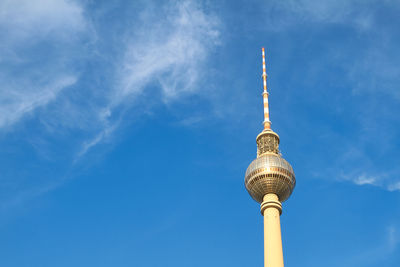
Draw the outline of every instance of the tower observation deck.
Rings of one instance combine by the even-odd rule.
[[[265,51],[262,47],[263,71],[263,84],[264,122],[263,120],[264,130],[256,137],[257,149],[257,157],[248,167],[245,174],[245,187],[253,199],[261,204],[261,212],[264,217],[264,267],[284,267],[280,224],[280,216],[282,212],[282,207],[281,203],[288,199],[293,191],[296,183],[295,175],[292,167],[286,160],[282,158],[279,149],[280,137],[271,128],[271,122],[269,116],[269,110],[267,84],[267,77],[265,65]]]

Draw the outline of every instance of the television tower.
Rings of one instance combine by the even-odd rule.
[[[294,172],[291,166],[286,160],[282,158],[279,149],[279,136],[271,128],[271,122],[269,116],[269,112],[267,84],[267,77],[265,65],[265,51],[262,47],[263,73],[262,72],[263,84],[264,122],[263,120],[264,130],[256,137],[257,149],[257,157],[249,166],[246,171],[245,178],[245,187],[253,199],[261,204],[261,213],[264,217],[264,267],[284,267],[281,235],[280,220],[280,216],[282,212],[282,207],[281,203],[288,199],[294,189],[296,182]]]

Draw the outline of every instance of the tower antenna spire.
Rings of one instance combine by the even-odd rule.
[[[271,129],[271,122],[269,116],[269,111],[268,94],[269,96],[267,89],[267,76],[266,72],[265,55],[265,50],[263,46],[262,51],[262,55],[263,71],[262,75],[263,79],[263,91],[262,96],[263,94],[264,113],[264,122],[263,120],[264,127],[264,131],[272,130]]]

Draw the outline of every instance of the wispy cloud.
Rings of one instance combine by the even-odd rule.
[[[390,225],[387,230],[387,237],[389,250],[391,251],[395,250],[400,242],[400,235],[398,231],[398,228],[394,225]]]
[[[2,44],[9,42],[13,42],[20,45],[20,41],[33,37],[30,41],[36,42],[41,38],[49,38],[49,35],[54,35],[68,37],[72,33],[85,30],[86,26],[86,22],[83,16],[83,9],[79,4],[73,1],[59,0],[40,0],[36,1],[22,0],[5,0],[0,3],[0,8],[2,11],[0,14],[0,26],[1,30],[6,32],[7,38],[3,39]]]
[[[89,151],[92,147],[96,146],[99,142],[102,142],[108,138],[110,138],[113,133],[117,128],[119,126],[119,122],[117,121],[118,122],[109,123],[103,127],[103,128],[100,132],[96,134],[94,138],[89,139],[89,140],[84,142],[76,158],[75,157],[75,162],[78,160]]]
[[[389,0],[385,1],[369,0],[368,1],[358,0],[319,1],[317,0],[295,0],[281,1],[275,0],[270,3],[275,7],[266,11],[268,14],[267,19],[271,28],[268,30],[276,30],[280,31],[293,26],[305,23],[315,23],[316,26],[321,26],[321,24],[334,24],[345,25],[360,31],[365,31],[370,30],[374,25],[376,17],[375,12],[377,11],[370,7],[375,4],[383,4],[389,6],[396,6],[396,1]]]
[[[360,26],[364,27],[369,24],[369,15],[362,12],[362,9],[357,8],[362,1],[355,0],[351,1],[342,0],[333,2],[329,1],[324,1],[304,0],[299,2],[297,1],[289,1],[287,5],[290,5],[293,12],[298,14],[305,19],[313,20],[319,22],[348,24],[351,23]]]
[[[396,182],[389,184],[387,188],[389,191],[400,191],[400,182]]]
[[[40,85],[40,83],[33,84],[26,80],[20,80],[16,86],[8,83],[4,80],[0,82],[1,89],[0,90],[0,128],[11,125],[27,114],[33,111],[38,107],[43,106],[54,99],[58,95],[60,91],[76,83],[76,76],[59,76],[53,80],[47,81],[44,84]]]
[[[377,180],[376,177],[367,177],[364,175],[363,175],[356,177],[353,181],[355,184],[360,185],[364,185],[368,184],[373,185],[375,184]]]
[[[351,140],[355,142],[342,142],[343,149],[347,149],[332,165],[331,169],[328,171],[331,176],[336,177],[337,181],[343,181],[350,182],[358,186],[374,186],[389,191],[400,191],[400,179],[398,166],[385,165],[384,169],[383,165],[377,164],[378,159],[376,159],[374,154],[367,153],[364,149],[366,140]],[[390,160],[390,157],[388,156],[386,161]],[[387,152],[383,151],[384,156]]]
[[[400,191],[400,183],[397,176],[390,173],[381,173],[380,175],[366,174],[365,171],[354,170],[350,173],[344,174],[343,173],[337,177],[339,181],[347,181],[359,186],[363,186],[367,185],[379,187],[385,190],[392,191],[390,192],[396,191]]]
[[[207,71],[207,60],[220,41],[219,30],[220,23],[217,17],[207,12],[202,5],[193,1],[172,1],[155,7],[149,2],[144,2],[144,6],[126,21],[122,31],[117,33],[118,46],[112,38],[101,37],[100,30],[81,2],[64,0],[44,0],[36,1],[21,0],[17,1],[1,1],[0,6],[0,81],[0,129],[6,136],[9,131],[24,128],[29,134],[19,138],[31,148],[38,150],[37,154],[56,165],[57,172],[48,170],[48,175],[37,176],[21,186],[16,186],[27,176],[10,171],[10,175],[3,175],[1,191],[13,193],[13,198],[7,193],[2,201],[16,203],[54,189],[63,183],[63,170],[76,165],[91,149],[105,142],[112,142],[123,121],[132,121],[132,115],[127,118],[127,110],[135,110],[135,118],[145,115],[149,109],[149,105],[160,104],[172,105],[184,96],[200,93],[199,89]],[[62,157],[63,164],[57,162],[56,157]],[[115,52],[110,46],[120,48]],[[27,130],[24,125],[34,125]],[[101,12],[108,12],[107,7]],[[108,30],[114,25],[107,25]]]
[[[23,118],[25,114],[30,114],[38,107],[47,105],[50,101],[54,100],[62,90],[69,87],[77,82],[78,73],[70,65],[74,57],[68,54],[68,49],[61,52],[60,48],[70,47],[74,45],[74,41],[86,28],[86,23],[83,14],[83,10],[77,3],[70,1],[58,0],[52,1],[48,0],[32,1],[25,0],[13,1],[6,1],[0,2],[0,37],[1,41],[0,46],[0,72],[0,128],[8,127]]]
[[[127,40],[126,52],[118,73],[119,80],[115,87],[116,91],[112,104],[122,102],[126,96],[139,94],[147,86],[152,83],[156,83],[162,90],[161,99],[165,101],[180,97],[184,93],[196,92],[198,88],[197,81],[204,74],[205,68],[204,63],[210,52],[219,43],[219,23],[216,17],[206,14],[199,5],[191,1],[181,1],[162,9],[164,14],[143,14],[144,19],[142,23],[143,27],[135,30]]]
[[[79,64],[85,54],[87,41],[90,37],[89,23],[84,15],[84,8],[79,2],[66,0],[40,0],[36,1],[22,0],[6,0],[0,2],[0,127],[2,147],[6,147],[14,137],[18,140],[16,144],[27,144],[25,149],[29,151],[29,147],[33,147],[38,150],[38,155],[52,154],[51,158],[44,155],[48,163],[41,169],[41,175],[37,175],[34,171],[40,164],[31,164],[36,161],[34,157],[19,163],[26,151],[19,153],[16,145],[8,151],[3,151],[2,158],[16,157],[14,162],[10,161],[12,166],[2,165],[1,192],[2,209],[24,202],[28,199],[52,190],[63,182],[63,173],[55,173],[50,171],[56,152],[46,153],[50,140],[65,134],[59,128],[55,133],[49,122],[50,118],[60,124],[71,117],[69,112],[78,112],[71,109],[64,109],[63,105],[69,101],[63,98],[79,83],[80,68]],[[27,173],[18,171],[21,164]],[[34,144],[30,145],[31,140],[36,140]],[[76,119],[73,125],[78,125]],[[41,126],[45,126],[44,132]],[[36,122],[32,127],[32,122]]]
[[[137,98],[149,92],[158,103],[170,103],[178,100],[185,95],[199,93],[201,78],[205,77],[207,70],[206,62],[210,54],[220,42],[219,21],[214,15],[207,14],[200,5],[192,1],[176,1],[160,7],[159,12],[155,12],[153,8],[146,9],[140,13],[140,26],[128,32],[124,40],[125,48],[121,61],[117,63],[117,69],[111,91],[108,95],[108,104],[99,111],[99,117],[103,125],[102,129],[92,139],[85,141],[82,149],[79,155],[83,155],[91,148],[97,144],[101,143],[104,138],[109,137],[117,127],[114,121],[121,119],[120,115],[115,115],[115,110],[137,104]]]

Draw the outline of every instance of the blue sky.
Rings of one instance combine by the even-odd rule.
[[[400,32],[400,3],[396,1],[349,0],[329,1],[304,0],[294,1],[133,1],[1,0],[0,6],[0,266],[10,266],[263,266],[262,218],[258,206],[247,193],[244,186],[244,172],[256,155],[255,138],[262,129],[262,111],[261,46],[266,48],[272,127],[281,137],[281,152],[295,170],[297,183],[294,193],[284,206],[281,222],[286,266],[399,266],[400,260],[400,115]]]

